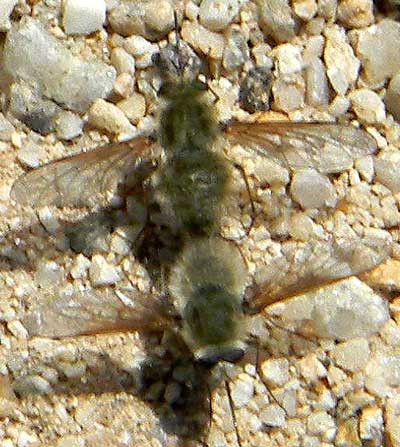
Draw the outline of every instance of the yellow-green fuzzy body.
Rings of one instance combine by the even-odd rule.
[[[234,358],[243,347],[242,341],[245,333],[244,317],[241,304],[247,273],[247,268],[236,247],[228,242],[215,238],[202,238],[189,241],[171,271],[169,286],[169,290],[176,306],[182,316],[183,326],[183,337],[197,359],[208,361],[222,359]]]
[[[203,102],[201,97],[202,91],[196,83],[189,84],[183,83],[171,84],[167,83],[163,88],[163,92],[169,104],[161,114],[160,121],[160,141],[162,146],[166,151],[168,155],[176,154],[182,151],[207,150],[215,137],[218,129],[218,124],[208,106]]]
[[[216,345],[223,345],[229,342],[238,334],[240,326],[242,310],[237,298],[222,286],[218,284],[206,282],[198,286],[190,300],[188,300],[183,312],[183,320],[187,326],[185,331],[190,331],[193,338],[201,342],[201,346]],[[214,261],[211,257],[207,260],[215,268]],[[228,276],[231,272],[227,271]]]
[[[225,159],[210,149],[218,130],[218,126],[209,107],[202,101],[201,96],[202,91],[194,84],[181,83],[166,87],[166,96],[169,101],[169,106],[161,113],[160,142],[165,151],[166,158],[160,169],[158,184],[156,190],[156,199],[160,206],[162,212],[171,222],[171,226],[181,233],[204,233],[208,234],[218,227],[220,209],[226,193],[229,176],[229,169]]]

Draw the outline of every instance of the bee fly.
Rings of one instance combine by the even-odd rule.
[[[196,360],[214,364],[221,360],[236,361],[245,351],[246,326],[245,311],[258,312],[268,305],[313,287],[363,272],[378,264],[389,255],[390,240],[371,237],[343,241],[334,239],[324,243],[314,242],[300,257],[292,256],[296,262],[283,264],[284,254],[269,265],[272,272],[268,281],[257,285],[250,300],[244,304],[244,293],[248,275],[246,264],[238,249],[232,244],[217,237],[223,212],[232,197],[230,186],[232,163],[221,148],[213,148],[217,137],[221,134],[229,145],[239,145],[252,154],[270,159],[291,172],[300,169],[314,169],[324,174],[338,172],[338,166],[329,167],[327,160],[340,158],[353,160],[375,152],[377,147],[372,137],[362,130],[349,126],[327,123],[261,122],[229,122],[219,126],[210,106],[203,99],[204,86],[181,75],[178,81],[166,80],[160,92],[167,104],[160,113],[158,140],[140,137],[49,163],[22,176],[13,185],[11,196],[17,203],[37,207],[51,204],[60,207],[94,204],[98,195],[112,191],[129,176],[135,183],[148,185],[147,200],[158,202],[162,218],[184,239],[184,246],[170,269],[167,290],[181,319],[180,334]],[[94,296],[77,295],[68,298],[58,299],[32,310],[24,322],[30,334],[57,338],[122,330],[165,330],[177,324],[167,315],[160,315],[157,302],[163,297],[137,296],[134,309],[107,294]],[[154,166],[156,147],[161,147],[161,155]],[[180,61],[174,65],[181,74],[185,67]]]

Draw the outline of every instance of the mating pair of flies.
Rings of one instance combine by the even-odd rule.
[[[244,299],[248,276],[247,266],[237,246],[218,236],[221,220],[232,198],[231,178],[234,164],[229,158],[229,148],[237,144],[254,156],[266,158],[292,173],[304,169],[315,170],[322,174],[339,173],[337,166],[329,166],[329,160],[342,160],[348,163],[377,151],[376,142],[367,132],[353,126],[332,123],[266,122],[230,122],[222,125],[215,120],[212,105],[206,103],[197,82],[180,77],[165,81],[161,94],[166,104],[160,113],[158,138],[138,137],[129,141],[114,144],[52,162],[25,174],[13,184],[11,196],[17,203],[34,207],[49,205],[60,207],[78,207],[96,202],[96,198],[115,190],[129,178],[130,186],[140,184],[148,203],[156,202],[160,213],[169,224],[173,232],[181,237],[183,246],[167,273],[167,288],[158,296],[137,296],[137,305],[132,306],[97,295],[95,299],[79,296],[54,301],[34,309],[24,321],[31,335],[57,338],[127,330],[152,331],[177,330],[195,360],[213,364],[222,360],[235,361],[242,357],[246,348],[246,314],[259,312],[268,305],[324,284],[361,273],[379,264],[390,255],[390,240],[377,237],[332,238],[324,242],[310,242],[288,260],[283,254],[271,260],[269,280],[255,286],[249,299]],[[159,302],[167,299],[173,304],[180,321],[168,314],[160,312]]]

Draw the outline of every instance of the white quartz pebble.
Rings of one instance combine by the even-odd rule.
[[[119,136],[121,140],[134,134],[135,128],[130,123],[128,119],[120,109],[113,104],[98,98],[93,104],[89,112],[89,123],[96,127],[110,132]]]
[[[64,0],[63,5],[63,25],[64,29],[67,34],[82,34],[86,35],[101,29],[105,20],[106,10],[106,5],[104,0]]]
[[[315,169],[304,169],[299,171],[294,175],[290,190],[293,199],[305,209],[310,208],[319,208],[325,206],[333,207],[336,203],[336,191],[332,184],[326,176],[319,174]]]
[[[118,269],[114,266],[106,261],[103,256],[99,255],[93,255],[92,262],[89,268],[89,274],[91,282],[95,286],[100,286],[111,285],[117,282],[120,278],[120,274]]]
[[[3,32],[7,31],[10,29],[11,25],[9,18],[10,15],[18,0],[1,0],[0,3],[0,31]]]

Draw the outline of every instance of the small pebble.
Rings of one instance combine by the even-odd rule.
[[[15,6],[18,2],[18,0],[2,0],[0,3],[0,32],[7,32],[11,27],[10,16]]]
[[[314,382],[323,377],[327,377],[327,370],[317,357],[313,354],[309,354],[298,361],[297,367],[302,376],[309,382]]]
[[[114,92],[121,97],[126,98],[130,96],[132,94],[134,86],[134,81],[131,75],[127,73],[121,73],[121,74],[117,76],[114,86]]]
[[[23,148],[22,147],[22,136],[20,132],[16,131],[11,135],[11,142],[13,146],[19,149]]]
[[[272,86],[272,92],[274,100],[273,105],[275,110],[278,110],[286,113],[303,108],[304,104],[305,90],[305,86],[303,78],[300,74],[294,80],[298,82],[287,82],[281,79],[275,81]]]
[[[398,393],[394,393],[393,396],[388,399],[387,402],[385,414],[385,430],[391,442],[393,441],[394,447],[398,447],[396,444],[400,437],[400,397]]]
[[[304,63],[302,57],[302,49],[298,46],[290,44],[283,44],[279,45],[271,51],[271,55],[275,60],[275,67],[278,73],[278,77],[283,77],[292,75],[299,72],[303,69]]]
[[[53,261],[45,260],[41,260],[38,264],[35,273],[34,281],[37,286],[45,288],[47,287],[54,286],[61,283],[64,276],[63,271],[60,266],[60,265]]]
[[[305,213],[296,212],[298,213],[293,214],[290,218],[288,229],[290,236],[297,240],[301,240],[306,241],[311,239],[315,235],[316,231],[315,230],[316,226],[313,220]]]
[[[144,96],[138,93],[133,92],[131,96],[117,103],[117,107],[122,110],[122,111],[132,124],[137,124],[140,119],[143,118],[146,112],[146,104]]]
[[[202,25],[212,31],[222,31],[230,24],[239,11],[239,4],[238,0],[203,0],[200,5],[199,12],[200,21]]]
[[[129,73],[132,77],[135,72],[135,61],[134,57],[130,54],[123,48],[114,48],[111,53],[110,57],[112,65],[114,66],[118,74],[125,73]]]
[[[386,93],[384,100],[386,107],[388,112],[392,114],[395,119],[400,123],[400,71],[391,79],[387,88]]]
[[[336,13],[337,9],[337,0],[321,0],[319,1],[318,2],[318,13],[321,17],[322,18],[329,22],[331,22],[335,20]]]
[[[231,391],[231,395],[235,408],[241,408],[245,406],[249,403],[252,398],[254,394],[254,387],[253,382],[249,379],[244,380],[240,379],[230,384]]]
[[[369,359],[370,352],[368,342],[366,339],[360,338],[355,339],[351,340],[336,345],[332,352],[332,356],[338,366],[348,371],[353,372],[360,370],[365,367]]]
[[[341,421],[337,425],[337,431],[335,439],[335,445],[340,446],[347,447],[360,446],[362,445],[359,437],[358,424],[358,418],[352,417]]]
[[[75,279],[82,278],[86,277],[86,273],[88,270],[91,264],[90,260],[85,257],[84,255],[80,254],[78,254],[74,261],[74,263],[70,270],[71,277]]]
[[[251,48],[251,53],[254,59],[256,65],[256,69],[260,69],[269,70],[272,68],[273,64],[272,60],[269,55],[271,48],[268,44],[264,43],[260,43]]]
[[[374,5],[372,0],[343,0],[339,2],[337,10],[337,17],[338,21],[344,25],[349,28],[361,28],[366,27],[370,25],[374,22]]]
[[[70,363],[57,362],[57,369],[64,375],[68,378],[71,379],[78,379],[84,377],[86,369],[86,365],[82,362]]]
[[[15,129],[13,125],[6,119],[2,113],[0,113],[0,141],[10,141]]]
[[[326,25],[325,20],[321,17],[317,16],[308,21],[305,26],[305,31],[312,36],[320,36],[323,31]]]
[[[283,409],[277,404],[273,404],[268,406],[260,412],[259,418],[262,422],[264,424],[269,427],[284,427],[286,423],[286,415]]]
[[[23,145],[21,149],[19,149],[17,154],[18,160],[27,166],[34,168],[38,167],[41,164],[42,158],[45,154],[43,147],[37,144],[32,141],[28,141],[26,145]]]
[[[12,308],[9,303],[3,302],[0,306],[0,320],[3,321],[8,321],[15,320],[16,316],[16,314],[15,309]]]
[[[146,54],[152,54],[158,51],[158,47],[147,40],[141,36],[134,35],[127,38],[124,43],[124,48],[126,52],[133,56],[138,57],[142,56]]]
[[[278,43],[282,43],[290,41],[295,35],[295,22],[292,14],[292,10],[287,0],[257,0],[257,4],[259,8],[260,20],[260,25],[263,31],[274,39]]]
[[[103,251],[107,252],[109,249],[107,238],[111,231],[111,217],[105,213],[99,213],[85,219],[74,225],[68,226],[65,227],[64,232],[69,242],[71,248],[78,253],[82,253],[89,257],[92,254],[97,251]]]
[[[374,165],[376,176],[376,180],[384,185],[391,190],[394,194],[400,192],[400,179],[398,174],[400,167],[400,157],[398,151],[387,151],[382,153],[382,156],[374,160]]]
[[[241,83],[240,88],[239,97],[241,108],[251,113],[258,111],[265,111],[269,109],[269,103],[272,84],[272,75],[269,69],[259,67],[249,71]]]
[[[61,226],[57,219],[57,218],[53,210],[48,207],[41,207],[37,212],[39,218],[41,223],[45,228],[48,233],[52,235],[56,235],[57,231],[59,230]]]
[[[86,401],[80,402],[80,405],[76,408],[74,416],[75,421],[84,428],[88,429],[93,427],[95,418],[98,410],[96,406],[94,406],[92,402],[88,400],[84,400]]]
[[[316,305],[313,311],[312,319],[315,323],[314,329],[317,336],[324,337],[335,338],[341,340],[345,340],[357,337],[368,337],[380,330],[382,326],[389,318],[387,303],[369,287],[357,279],[353,277],[339,283],[320,288],[314,295],[316,299]],[[328,290],[333,288],[337,290],[334,292]]]
[[[68,111],[60,110],[57,114],[55,118],[55,130],[58,137],[63,140],[71,140],[82,134],[83,130],[84,123],[82,119],[76,114],[72,112]]]
[[[169,0],[136,0],[135,2],[127,1],[121,2],[118,6],[111,10],[108,16],[109,23],[115,32],[123,36],[127,36],[138,35],[150,40],[159,40],[166,36],[168,32],[174,28],[174,8],[172,4]]]
[[[264,378],[268,384],[274,387],[279,387],[284,385],[289,379],[289,364],[288,360],[284,359],[268,359],[262,363],[261,368],[262,373]]]
[[[238,69],[241,67],[249,60],[250,54],[249,48],[246,39],[243,35],[240,29],[232,28],[231,29],[226,37],[226,46],[224,51],[223,60],[223,67],[229,71],[233,71]]]
[[[316,208],[320,208],[325,206],[330,207],[335,207],[337,200],[335,188],[326,176],[322,175],[317,171],[313,169],[305,169],[299,171],[294,174],[290,189],[290,193],[294,200],[301,205],[303,209]]]
[[[7,327],[10,332],[16,337],[19,339],[27,339],[28,337],[28,332],[19,320],[15,320],[7,323]]]
[[[293,3],[293,8],[296,15],[300,18],[305,21],[309,21],[310,20],[316,15],[318,7],[317,6],[317,2],[314,0],[295,0]]]
[[[92,284],[96,287],[110,285],[114,284],[120,280],[120,270],[116,267],[106,261],[103,256],[99,255],[94,255],[92,258],[91,264],[89,268],[89,276]]]
[[[323,54],[324,47],[325,41],[322,35],[316,35],[318,36],[313,36],[309,38],[305,45],[302,55],[305,65],[309,64],[317,58],[321,58]]]
[[[355,113],[360,120],[365,122],[369,124],[375,124],[383,122],[386,116],[385,111],[385,106],[383,102],[379,96],[373,91],[368,89],[363,88],[352,91],[349,95],[349,98],[351,102],[352,108]]]
[[[363,78],[370,88],[374,89],[382,87],[385,82],[400,71],[400,59],[398,56],[400,53],[400,23],[396,21],[388,19],[384,19],[378,23],[356,32],[355,37],[356,37],[354,47],[357,55],[363,66]]]
[[[340,117],[347,113],[350,107],[350,101],[347,96],[337,95],[330,104],[329,107],[329,113],[333,115],[333,116]]]
[[[225,45],[225,40],[223,36],[214,32],[210,31],[202,26],[189,22],[184,22],[182,29],[182,38],[195,49],[200,51],[204,54],[207,54],[210,58],[217,59],[222,59]]]
[[[255,163],[253,167],[253,172],[257,177],[260,181],[265,182],[273,186],[286,185],[289,183],[290,179],[288,170],[283,168],[282,166],[269,159],[265,157],[266,158],[262,158]]]
[[[192,1],[189,0],[185,2],[185,13],[189,20],[194,21],[198,18],[199,13],[199,9],[200,9],[198,5]]]
[[[361,439],[366,440],[378,440],[382,438],[384,427],[384,422],[383,418],[382,409],[375,406],[369,407],[363,409],[361,413],[360,422],[360,435]]]
[[[368,284],[375,288],[395,291],[400,290],[400,260],[390,258],[383,263],[379,265],[365,275],[365,278]]]
[[[355,167],[360,174],[363,179],[369,183],[372,181],[375,172],[374,171],[374,160],[372,156],[366,156],[360,158],[355,161]]]
[[[26,396],[33,393],[46,394],[50,394],[53,392],[52,387],[48,381],[37,375],[29,375],[22,378],[22,379],[15,383],[15,390],[19,393]]]
[[[85,0],[84,2],[80,0],[63,0],[63,14],[62,18],[64,30],[68,34],[81,34],[86,35],[102,29],[106,15],[106,5],[104,0]]]
[[[316,58],[307,66],[306,71],[306,102],[311,105],[316,106],[325,105],[329,103],[329,86],[324,64],[319,58]]]
[[[336,25],[331,25],[326,28],[324,33],[326,38],[326,43],[324,53],[324,58],[327,69],[327,75],[334,90],[340,95],[345,95],[351,85],[357,80],[360,66],[360,62],[355,56],[353,50],[348,41],[344,30]]]
[[[393,388],[400,386],[400,377],[399,373],[400,367],[400,357],[394,354],[392,350],[391,351],[385,350],[387,351],[373,353],[370,358],[365,370],[365,385],[368,392],[381,397],[390,395],[393,391]]]
[[[40,441],[39,440],[38,438],[35,434],[31,434],[24,431],[19,431],[17,441],[17,447],[29,447]]]
[[[308,418],[307,425],[308,433],[312,435],[318,435],[322,436],[323,440],[328,441],[333,441],[336,433],[336,427],[335,422],[331,415],[330,415],[324,411],[318,411],[311,414]]]
[[[131,244],[128,240],[117,233],[114,233],[111,238],[110,247],[112,251],[113,252],[120,255],[128,255],[131,250]]]
[[[389,320],[382,329],[380,334],[383,339],[389,346],[398,347],[400,346],[400,328],[393,320]]]
[[[130,123],[128,119],[120,109],[116,106],[99,98],[93,104],[89,111],[89,123],[95,127],[109,132],[118,136],[122,139],[126,139],[125,137],[133,136],[135,133],[135,128]]]

